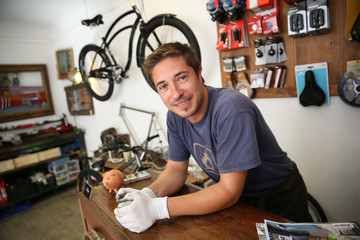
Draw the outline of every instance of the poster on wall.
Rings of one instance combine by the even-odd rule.
[[[69,111],[71,115],[93,115],[94,113],[94,109],[93,104],[92,97],[86,88],[84,84],[77,84],[79,85],[68,86],[70,87],[65,87],[66,97]]]
[[[42,64],[38,65],[0,65],[0,123],[49,115],[54,114],[54,110],[51,95],[46,65]]]
[[[68,79],[68,73],[72,70],[74,69],[73,50],[71,49],[66,49],[64,50],[60,50],[56,51],[57,70],[59,79]]]

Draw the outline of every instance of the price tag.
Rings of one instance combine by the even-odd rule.
[[[91,197],[93,187],[87,182],[86,183],[83,193],[90,201]]]

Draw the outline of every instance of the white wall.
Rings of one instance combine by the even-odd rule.
[[[331,97],[330,105],[319,107],[302,107],[296,98],[262,99],[253,100],[260,108],[282,147],[297,164],[304,178],[310,192],[319,202],[323,207],[330,221],[356,220],[360,222],[360,193],[359,182],[360,158],[358,154],[358,120],[360,116],[359,109],[344,104],[339,97]],[[99,43],[95,30],[91,30],[79,24],[81,19],[93,17],[98,13],[103,13],[106,27],[118,15],[131,7],[127,0],[118,1],[86,1],[86,6],[78,10],[79,16],[65,23],[58,29],[51,32],[49,39],[36,39],[36,34],[22,39],[8,37],[0,24],[0,64],[24,64],[43,63],[47,65],[56,115],[61,116],[63,112],[68,115],[70,122],[87,131],[85,135],[88,151],[94,151],[100,143],[100,132],[110,127],[115,127],[119,133],[127,133],[126,128],[118,114],[121,102],[130,106],[157,112],[164,129],[165,125],[166,109],[157,94],[147,85],[140,71],[136,66],[135,59],[126,79],[119,85],[115,86],[115,90],[111,99],[105,102],[100,102],[94,99],[95,116],[70,116],[67,109],[64,87],[70,85],[70,82],[57,79],[55,51],[60,49],[73,48],[76,68],[78,66],[77,59],[82,46],[90,42]],[[201,47],[203,68],[203,77],[208,85],[221,86],[219,58],[218,53],[215,49],[216,35],[216,28],[205,8],[206,0],[196,1],[186,0],[182,1],[168,0],[164,1],[146,0],[145,5],[147,18],[165,12],[174,13],[191,27],[195,33]],[[148,117],[127,113],[136,130],[136,134],[140,139],[144,139],[148,125]],[[57,117],[53,116],[37,119],[30,119],[1,125],[10,125],[19,124]],[[127,42],[118,45],[120,51]],[[39,36],[43,36],[43,30],[39,29]]]

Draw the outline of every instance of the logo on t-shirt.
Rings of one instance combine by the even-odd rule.
[[[194,143],[193,146],[194,146],[194,150],[195,156],[194,156],[196,161],[203,170],[209,174],[213,174],[218,176],[218,168],[211,150],[210,150],[204,146],[198,143]]]

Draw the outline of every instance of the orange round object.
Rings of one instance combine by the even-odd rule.
[[[122,172],[118,170],[109,170],[102,175],[103,179],[103,184],[105,188],[109,190],[109,192],[110,194],[113,190],[116,194],[118,191],[118,189],[122,187],[124,182],[124,176]]]

